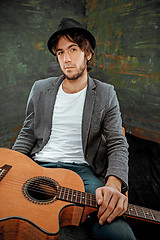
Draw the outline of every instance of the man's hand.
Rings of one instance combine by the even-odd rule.
[[[113,176],[110,176],[105,186],[103,187],[98,188],[96,191],[96,198],[98,205],[100,205],[98,213],[99,223],[101,225],[103,225],[106,220],[109,224],[110,223],[114,220],[115,217],[120,216],[125,212],[126,212],[128,204],[128,200],[127,193],[124,195],[120,192],[121,190],[121,183],[119,179]]]

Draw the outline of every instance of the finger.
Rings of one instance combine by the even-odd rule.
[[[104,202],[103,204],[102,204],[100,208],[101,212],[99,213],[103,212],[101,215],[99,214],[100,216],[99,223],[102,224],[105,222],[115,209],[119,200],[119,195],[117,194],[116,194],[112,195],[112,196],[108,205],[107,207]]]
[[[125,195],[128,199],[128,192],[129,191],[125,192]]]
[[[102,202],[98,212],[98,218],[100,218],[104,213],[108,207],[109,204],[112,198],[113,194],[113,190],[109,188],[106,188],[106,186],[103,190],[103,202]]]
[[[100,205],[101,205],[104,199],[103,189],[102,191],[102,189],[104,188],[97,188],[96,191],[96,200],[99,206]]]
[[[108,217],[107,221],[110,223],[111,222],[118,216],[120,216],[126,211],[127,203],[128,202],[126,197],[122,198],[120,198],[117,203],[116,207],[109,217]]]
[[[124,207],[123,211],[119,214],[117,215],[119,216],[123,215],[127,210],[128,204],[128,199],[127,197],[124,201]]]

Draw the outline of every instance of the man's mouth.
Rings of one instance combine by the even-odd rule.
[[[63,67],[67,70],[69,70],[75,68],[75,66],[73,65],[66,65]]]
[[[75,68],[73,67],[67,67],[64,69],[69,70]]]

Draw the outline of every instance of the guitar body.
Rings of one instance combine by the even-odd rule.
[[[26,156],[22,154],[12,150],[0,148],[0,240],[35,240],[39,239],[48,240],[52,240],[57,239],[60,227],[68,225],[73,225],[78,226],[80,223],[85,221],[88,214],[98,210],[98,206],[95,195],[85,192],[83,182],[79,175],[70,170],[54,168],[45,168],[40,166]],[[128,204],[127,210],[124,214],[126,217],[130,217],[158,224],[160,224],[160,212],[155,210],[142,207],[132,204]]]
[[[40,166],[26,156],[15,151],[1,148],[0,151],[0,205],[0,240],[4,239],[9,240],[16,240],[21,239],[26,240],[49,239],[57,239],[60,226],[71,225],[79,225],[83,211],[83,207],[74,204],[66,201],[56,199],[56,193],[60,184],[67,188],[72,188],[79,191],[84,191],[84,187],[82,179],[75,173],[69,170],[64,169],[44,168]],[[39,193],[38,198],[37,195],[35,191]],[[6,167],[7,171],[3,171]]]

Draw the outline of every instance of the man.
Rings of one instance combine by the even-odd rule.
[[[96,43],[94,36],[78,22],[72,19],[64,18],[61,21],[57,31],[51,36],[48,42],[48,47],[51,53],[55,55],[64,75],[57,78],[53,77],[35,82],[30,94],[28,101],[25,121],[21,131],[13,147],[13,149],[23,153],[33,158],[35,162],[45,167],[59,167],[71,169],[79,174],[83,180],[86,192],[95,193],[98,205],[99,203],[98,218],[95,216],[90,227],[91,231],[92,239],[135,239],[133,234],[130,228],[123,218],[119,217],[126,211],[128,202],[127,194],[128,164],[128,146],[125,138],[123,134],[119,106],[115,92],[112,86],[89,77],[88,73],[89,67],[89,62],[93,56]],[[105,177],[105,185],[100,181],[98,177]]]

